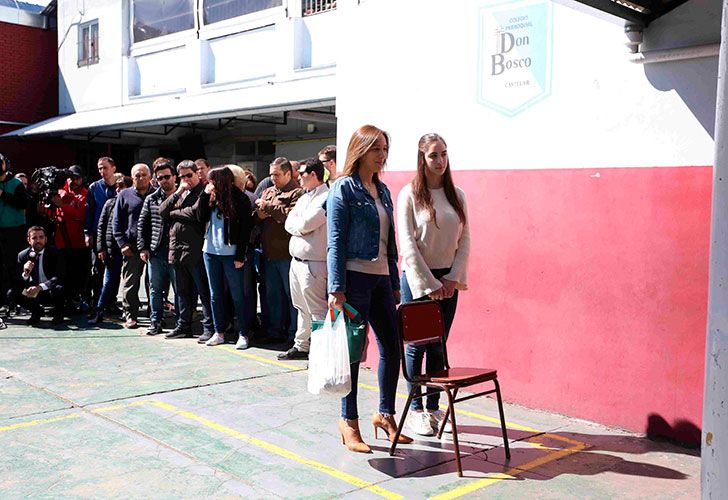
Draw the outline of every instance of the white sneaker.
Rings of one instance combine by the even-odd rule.
[[[435,434],[429,415],[423,411],[411,411],[408,421],[409,428],[416,434],[426,436],[430,436]]]
[[[205,344],[208,346],[216,346],[224,343],[224,336],[218,333],[215,333]]]
[[[445,418],[446,412],[439,409],[434,411],[428,411],[427,414],[431,422],[432,427],[435,429],[435,432],[439,431],[440,426],[442,422]],[[449,418],[445,426],[444,432],[448,433],[452,433],[452,426]]]
[[[235,349],[242,350],[247,349],[249,346],[249,342],[247,337],[241,335],[238,340],[235,346]]]

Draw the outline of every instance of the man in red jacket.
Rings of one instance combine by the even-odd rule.
[[[81,300],[79,296],[86,288],[86,283],[90,270],[90,250],[86,244],[84,232],[88,190],[83,184],[83,178],[81,166],[75,165],[69,168],[71,175],[64,186],[52,200],[56,208],[55,246],[61,250],[67,267],[77,277],[66,282],[66,300],[68,304],[67,312],[76,309],[74,302]]]

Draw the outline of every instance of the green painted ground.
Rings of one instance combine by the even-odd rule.
[[[370,455],[351,454],[342,445],[336,430],[339,399],[313,396],[306,392],[306,362],[277,363],[274,351],[256,349],[240,352],[226,346],[212,348],[198,345],[193,339],[170,341],[117,327],[82,330],[70,323],[57,329],[10,325],[0,336],[0,498],[335,498],[429,498],[434,496],[480,498],[696,498],[699,494],[699,459],[693,452],[610,429],[512,405],[506,407],[513,458],[506,462],[493,400],[473,400],[460,405],[469,415],[458,415],[465,478],[457,477],[451,439],[424,438],[399,448],[395,457],[389,457],[387,440],[375,440],[367,417],[377,408],[376,375],[363,369],[360,379],[360,409],[363,436],[375,451]],[[507,398],[507,376],[501,381]]]

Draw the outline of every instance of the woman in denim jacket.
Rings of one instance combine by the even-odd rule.
[[[371,417],[376,436],[377,429],[385,430],[390,440],[394,438],[397,428],[394,418],[396,389],[399,372],[399,357],[396,328],[396,305],[400,299],[397,262],[398,258],[394,229],[393,206],[390,192],[380,178],[388,156],[389,138],[385,132],[371,125],[364,125],[354,132],[349,143],[346,162],[342,174],[335,183],[327,200],[328,276],[329,307],[341,309],[346,301],[353,306],[371,326],[375,334],[380,354],[378,373],[380,393],[379,411]],[[362,440],[358,425],[357,390],[359,363],[351,363],[352,390],[342,401],[341,419],[339,426],[343,442],[350,451],[366,453],[372,451]],[[401,435],[398,442],[411,442],[411,438]]]

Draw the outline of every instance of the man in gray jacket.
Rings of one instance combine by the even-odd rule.
[[[161,203],[176,190],[176,174],[171,160],[164,158],[157,158],[153,164],[153,171],[160,188],[145,199],[139,220],[137,234],[137,246],[140,257],[147,264],[150,286],[150,324],[147,335],[156,335],[162,333],[162,326],[164,310],[164,293],[170,282],[174,285],[174,271],[168,260],[169,255],[169,242],[170,222],[162,218],[159,211]]]

